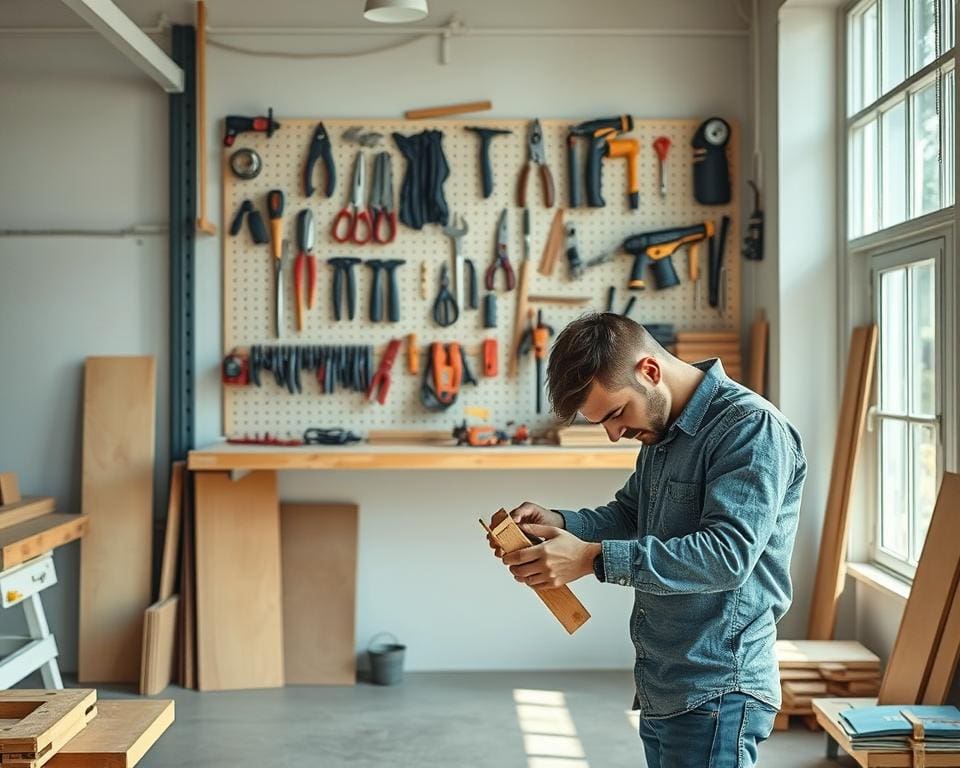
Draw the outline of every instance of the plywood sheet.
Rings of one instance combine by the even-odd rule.
[[[196,569],[198,686],[200,690],[223,690],[282,686],[284,681],[282,597],[280,554],[280,516],[275,473],[260,471],[234,482],[227,473],[204,472],[196,474]]]
[[[913,704],[921,701],[950,610],[960,570],[960,474],[945,473],[929,526],[928,532],[894,646],[890,656],[878,699],[881,704]]]
[[[180,564],[180,601],[179,668],[181,685],[191,689],[196,687],[196,631],[195,552],[195,528],[194,524],[192,475],[188,473],[185,477],[183,502],[182,545],[183,551]]]
[[[358,511],[355,505],[283,504],[281,509],[284,654],[286,683],[291,684],[323,684],[352,685],[356,680],[355,625]]]
[[[88,515],[51,513],[0,530],[0,570],[9,568],[84,536],[88,525]]]
[[[922,704],[939,705],[946,703],[954,678],[960,657],[960,593],[955,589],[951,599],[949,612],[945,620],[940,640],[937,646],[928,681],[922,697]]]
[[[67,743],[47,764],[52,768],[133,768],[174,721],[175,712],[173,700],[101,700],[99,704],[99,714],[84,731]]]
[[[145,612],[141,662],[140,689],[141,695],[156,695],[166,689],[172,679],[179,611],[179,597],[174,595],[149,607]]]
[[[153,357],[88,357],[84,382],[82,493],[82,511],[90,517],[90,531],[81,545],[78,680],[84,681],[137,683],[139,675],[143,610],[151,603],[152,518],[154,463],[156,372]]]
[[[161,565],[161,573],[158,600],[163,601],[170,597],[174,590],[180,541],[181,518],[183,495],[183,481],[185,469],[185,462],[179,461],[173,463],[171,470],[168,505],[164,543]]]

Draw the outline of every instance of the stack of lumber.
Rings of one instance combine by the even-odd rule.
[[[174,702],[169,700],[131,700],[98,702],[96,689],[42,690],[15,689],[0,692],[0,709],[4,726],[0,732],[0,765],[21,768],[96,768],[107,765],[123,768],[133,767],[174,720]]]
[[[606,430],[599,424],[577,423],[561,427],[556,430],[556,443],[563,447],[604,447],[612,445]]]
[[[775,726],[779,730],[788,729],[790,716],[804,717],[808,726],[813,727],[814,722],[813,699],[829,696],[875,696],[880,690],[880,658],[856,641],[784,641],[777,642],[776,648],[780,673],[783,704]]]
[[[740,336],[737,330],[714,330],[710,331],[682,331],[677,333],[673,355],[686,362],[693,363],[712,358],[719,358],[728,376],[737,381],[743,381],[743,371]]]

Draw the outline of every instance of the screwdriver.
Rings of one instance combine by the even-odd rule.
[[[665,167],[667,155],[671,145],[671,140],[665,136],[660,136],[653,142],[653,146],[658,158],[658,171],[660,188],[659,192],[662,198],[666,196],[666,184]]]
[[[273,190],[268,193],[267,200],[268,215],[270,222],[271,241],[273,257],[277,260],[281,260],[282,232],[282,218],[284,206],[284,196],[282,190]]]
[[[312,309],[316,299],[316,259],[312,252],[315,241],[315,229],[313,213],[310,209],[304,209],[298,214],[297,223],[298,253],[294,265],[294,289],[297,303],[296,310],[297,327],[298,331],[302,331],[304,326],[306,309]]]

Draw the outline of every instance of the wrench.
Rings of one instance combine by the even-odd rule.
[[[462,251],[462,240],[468,231],[467,221],[461,216],[457,216],[451,213],[450,222],[444,226],[442,231],[453,241],[454,249],[454,273],[455,297],[458,308],[464,308],[465,281],[464,276],[464,259]]]

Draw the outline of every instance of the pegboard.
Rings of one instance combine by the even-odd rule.
[[[465,405],[489,408],[492,424],[525,423],[536,431],[553,423],[545,403],[543,415],[535,414],[535,365],[532,354],[520,360],[518,376],[507,378],[507,355],[513,330],[516,290],[504,291],[502,273],[497,275],[497,329],[483,329],[483,275],[494,256],[498,221],[502,209],[508,209],[511,263],[517,275],[522,257],[522,211],[516,204],[518,177],[527,159],[528,120],[322,120],[333,143],[337,180],[333,195],[326,199],[318,189],[310,199],[304,197],[302,170],[317,120],[276,118],[282,126],[269,138],[263,133],[243,133],[223,154],[223,227],[225,231],[243,200],[251,199],[267,223],[266,196],[270,189],[283,189],[286,199],[282,229],[296,255],[296,215],[302,208],[312,208],[316,221],[317,303],[308,313],[303,333],[296,333],[292,257],[285,271],[284,334],[279,340],[274,331],[274,268],[270,245],[254,245],[245,226],[236,238],[223,233],[224,353],[258,344],[373,344],[377,350],[375,368],[388,341],[416,332],[421,348],[421,371],[430,341],[458,341],[469,351],[469,364],[480,385],[463,387],[456,403],[443,413],[428,412],[419,401],[421,377],[406,372],[405,342],[394,366],[388,401],[382,406],[353,392],[322,393],[314,377],[304,374],[303,393],[290,394],[267,376],[262,386],[224,386],[224,430],[228,436],[259,433],[299,436],[306,427],[346,427],[362,433],[372,429],[445,429],[462,420]],[[733,201],[727,206],[700,206],[693,197],[690,141],[701,120],[636,120],[632,136],[639,140],[640,207],[631,211],[626,195],[626,160],[603,160],[603,207],[566,210],[565,222],[576,226],[583,262],[616,249],[631,234],[731,217],[725,252],[725,285],[721,288],[722,311],[707,304],[707,249],[700,245],[701,305],[695,308],[685,249],[672,257],[682,284],[657,292],[648,273],[648,290],[631,293],[625,288],[634,259],[625,253],[571,281],[566,260],[562,255],[551,278],[536,271],[556,206],[567,204],[566,131],[579,120],[541,120],[547,159],[556,184],[555,208],[545,208],[538,174],[531,168],[527,201],[531,214],[530,295],[589,296],[590,303],[583,306],[542,305],[544,320],[557,331],[587,310],[605,310],[609,285],[617,286],[614,311],[622,311],[631,295],[638,297],[630,317],[642,323],[673,323],[678,330],[740,329],[740,291],[739,130],[733,123],[728,149]],[[399,224],[396,241],[388,245],[336,244],[329,231],[334,218],[349,199],[355,153],[365,152],[369,197],[375,153],[385,149],[392,154],[396,210],[406,163],[391,138],[393,131],[408,135],[430,129],[444,131],[443,147],[451,172],[443,188],[449,211],[465,217],[469,230],[463,241],[464,256],[475,263],[480,292],[480,309],[462,309],[457,324],[443,329],[433,323],[432,310],[443,263],[453,277],[453,244],[436,224],[416,231]],[[333,270],[325,260],[337,256],[407,260],[398,270],[401,312],[400,323],[373,323],[367,318],[372,271],[357,264],[357,319],[334,321],[332,295]],[[494,187],[491,197],[482,198],[478,136],[463,129],[467,124],[510,129],[512,134],[492,139]],[[227,167],[230,154],[241,146],[258,151],[264,170],[253,180],[238,180]],[[499,339],[499,376],[484,379],[479,352],[483,339],[493,337]],[[673,142],[666,163],[667,196],[660,197],[654,138],[664,135]],[[345,130],[356,124],[385,136],[377,147],[364,148],[340,138]],[[421,299],[421,261],[427,264],[427,299]],[[586,159],[586,140],[580,140],[580,159]]]

